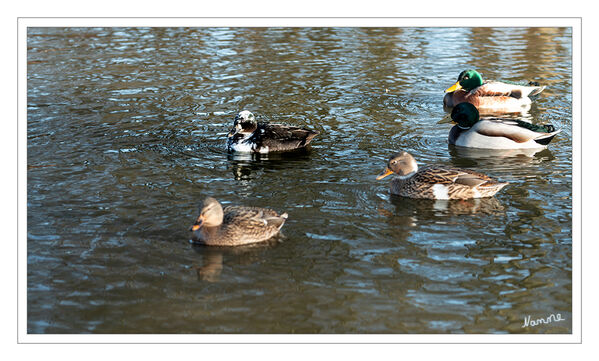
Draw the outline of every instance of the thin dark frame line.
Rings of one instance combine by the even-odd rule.
[[[19,344],[19,280],[19,262],[20,258],[19,253],[19,225],[18,227],[19,207],[20,202],[19,195],[19,181],[20,165],[19,142],[19,132],[20,124],[19,113],[20,105],[19,107],[20,84],[19,79],[20,75],[19,46],[19,18],[17,18],[17,70],[16,74],[17,82],[17,270],[16,274],[17,280],[17,288],[16,292],[17,298],[17,332],[16,336],[17,340],[17,344]]]
[[[287,345],[304,344],[310,344],[314,345],[327,344],[343,345],[350,344],[432,344],[486,344],[490,345],[499,344],[517,345],[534,344],[540,345],[557,344],[570,345],[579,343],[558,342],[552,343],[535,342],[527,343],[491,342],[481,342],[477,343],[461,342],[437,342],[433,343],[429,342],[371,342],[373,343],[365,342],[130,342],[126,343],[122,342],[72,342],[29,342],[19,344],[55,344],[70,345],[77,344],[86,345],[105,344],[110,345],[133,344],[139,345],[150,344],[213,344],[217,345],[224,344],[253,344],[270,345],[283,344]]]
[[[241,17],[237,16],[225,17],[221,16],[207,17],[141,17],[137,16],[125,17],[65,17],[56,16],[52,17],[17,17],[17,19],[97,19],[549,19],[582,19],[582,17],[571,17],[567,16],[561,17],[547,17],[531,16],[509,17],[321,17],[316,16],[314,17],[280,17],[258,16],[253,16]]]

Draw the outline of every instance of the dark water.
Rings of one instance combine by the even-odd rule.
[[[27,302],[28,333],[570,333],[572,324],[571,30],[567,28],[229,28],[29,28],[28,33],[28,183]],[[546,150],[533,155],[463,152],[447,146],[448,124],[442,106],[443,92],[464,68],[478,68],[486,78],[513,80],[533,79],[549,86],[525,116],[534,123],[551,123],[563,130]],[[389,196],[387,181],[375,181],[390,154],[399,149],[409,150],[422,165],[431,163],[476,169],[512,183],[494,198],[474,201],[438,202],[408,200]],[[191,246],[187,229],[197,215],[198,203],[209,194],[224,203],[263,206],[290,213],[281,238],[253,248],[225,249]],[[308,153],[257,158],[230,157],[223,142],[236,111],[251,109],[258,119],[310,127],[321,132]],[[523,329],[524,317],[540,318],[559,313],[565,321]]]

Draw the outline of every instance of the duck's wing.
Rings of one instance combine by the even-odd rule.
[[[537,95],[545,89],[545,86],[530,86],[494,81],[489,81],[471,91],[469,95],[475,97],[506,96],[518,99]]]
[[[470,170],[440,167],[425,167],[413,177],[415,181],[424,183],[449,185],[458,184],[470,187],[475,187],[490,182],[496,182],[494,179],[484,174]]]
[[[238,206],[227,206],[224,210],[223,224],[230,225],[246,229],[260,229],[269,226],[278,226],[278,224],[283,222],[287,218],[287,214],[279,215],[273,210],[265,208]],[[283,218],[282,222],[279,221]]]
[[[459,172],[449,168],[434,166],[430,167],[426,167],[422,168],[411,178],[415,183],[430,184],[441,184],[448,185],[454,183],[454,180],[459,176]]]
[[[311,140],[320,132],[313,130],[279,124],[272,124],[263,124],[258,130],[260,133],[260,137],[262,140],[262,144],[271,148],[287,148],[291,149],[305,146],[311,142]]]
[[[523,121],[506,119],[490,118],[488,119],[482,119],[476,123],[471,129],[476,132],[482,135],[492,137],[502,137],[507,138],[517,143],[523,143],[532,140],[539,142],[540,141],[547,140],[547,144],[560,130],[555,130],[553,126],[549,125],[535,125]]]

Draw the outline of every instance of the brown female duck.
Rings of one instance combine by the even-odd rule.
[[[234,246],[245,245],[265,241],[278,234],[288,217],[287,213],[279,214],[270,209],[254,207],[234,206],[229,206],[223,209],[221,205],[216,199],[209,197],[204,200],[199,217],[189,230],[193,232],[192,239],[193,242],[211,246]]]
[[[377,181],[390,175],[395,174],[390,186],[392,194],[410,198],[439,199],[463,199],[491,197],[509,183],[499,182],[488,176],[471,170],[433,166],[418,169],[418,165],[412,155],[404,151],[402,151],[393,155],[389,160],[386,168],[383,173],[378,176]]]

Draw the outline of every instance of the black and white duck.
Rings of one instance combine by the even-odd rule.
[[[307,146],[315,136],[320,133],[318,131],[280,124],[273,124],[266,122],[257,122],[254,116],[250,111],[245,110],[236,115],[234,122],[234,126],[228,134],[227,145],[228,152],[257,153],[282,152],[296,150]]]

